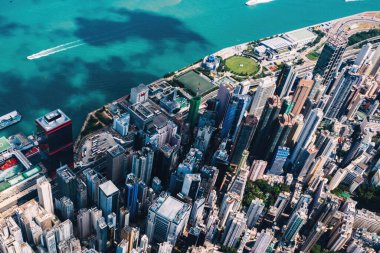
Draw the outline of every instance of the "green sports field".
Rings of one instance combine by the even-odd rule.
[[[229,58],[227,58],[225,63],[228,69],[233,73],[239,75],[252,75],[256,74],[259,70],[259,66],[257,62],[250,58],[249,58],[242,56],[233,56]]]

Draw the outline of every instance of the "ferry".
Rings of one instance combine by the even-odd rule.
[[[19,122],[22,118],[21,113],[20,115],[17,111],[13,111],[9,113],[0,117],[0,130],[4,129],[5,128],[15,124]]]
[[[245,3],[247,6],[251,6],[262,3],[267,3],[273,1],[271,0],[250,0]]]

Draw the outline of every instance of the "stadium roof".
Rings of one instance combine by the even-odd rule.
[[[278,50],[291,46],[292,44],[291,42],[281,37],[274,37],[276,38],[269,39],[261,42],[261,44],[273,50]]]

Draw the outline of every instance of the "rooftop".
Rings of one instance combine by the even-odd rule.
[[[273,50],[276,50],[291,46],[292,44],[292,43],[285,39],[281,37],[274,37],[276,38],[269,39],[261,42],[261,44]]]
[[[0,153],[2,153],[6,151],[10,148],[11,148],[11,146],[8,140],[4,137],[0,137]]]
[[[106,196],[110,196],[114,194],[120,190],[114,185],[112,181],[109,180],[103,183],[104,184],[99,185],[99,188],[103,191]]]
[[[201,96],[205,95],[211,91],[216,88],[207,78],[200,75],[194,71],[189,71],[177,77],[176,78],[177,81],[181,83],[184,87],[186,89],[194,96]]]
[[[309,30],[307,29],[300,29],[298,30],[292,31],[285,34],[291,41],[297,43],[295,42],[300,41],[302,40],[315,38],[318,36]]]
[[[178,213],[182,210],[185,204],[182,202],[170,196],[169,197],[165,199],[165,200],[160,207],[157,212],[157,214],[171,221],[173,221],[176,217]]]
[[[71,122],[71,119],[59,109],[57,109],[37,119],[36,118],[36,123],[43,128],[43,130],[47,132],[55,129],[56,128],[61,126],[69,122]]]

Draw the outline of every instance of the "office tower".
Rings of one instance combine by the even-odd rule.
[[[73,219],[74,215],[74,205],[72,201],[68,198],[65,196],[58,199],[56,199],[56,208],[58,212],[61,219],[64,220],[69,219]]]
[[[71,119],[66,116],[59,108],[35,120],[37,128],[37,133],[39,144],[40,150],[47,154],[48,160],[45,164],[49,171],[49,175],[55,176],[55,170],[59,167],[66,164],[71,167],[73,166],[73,144],[72,127],[72,123]]]
[[[178,156],[178,152],[179,148],[177,145],[173,146],[172,146],[168,144],[164,144],[154,155],[154,161],[153,172],[154,176],[157,176],[162,182],[163,186],[167,187],[169,185],[170,175],[172,171],[174,171],[177,165]]]
[[[102,211],[103,212],[103,216],[106,217],[112,212],[117,212],[119,208],[119,200],[120,192],[118,188],[111,182],[113,181],[108,180],[100,185],[99,188],[99,199],[98,204],[99,202],[99,207]]]
[[[260,119],[250,148],[251,152],[253,152],[254,157],[258,159],[264,159],[265,155],[265,150],[262,149],[263,146],[266,145],[270,135],[270,129],[274,121],[277,119],[281,109],[282,102],[278,96],[269,97],[266,104]]]
[[[77,224],[79,239],[82,240],[87,240],[91,233],[91,214],[90,210],[83,208],[85,209],[80,209],[77,216]]]
[[[200,193],[197,195],[203,197],[208,198],[211,192],[214,188],[216,181],[218,177],[219,171],[216,167],[210,166],[203,166],[201,170],[201,180]]]
[[[294,66],[288,64],[284,64],[280,73],[276,81],[276,85],[275,94],[281,98],[288,96],[295,81],[297,77],[297,73],[295,70]]]
[[[173,245],[169,242],[165,242],[157,244],[159,245],[158,253],[171,253],[172,251]]]
[[[201,97],[199,96],[195,96],[189,100],[190,106],[188,115],[187,120],[188,121],[190,125],[190,129],[193,130],[197,122],[199,109],[201,102]]]
[[[247,160],[249,155],[249,151],[248,150],[244,150],[243,152],[237,168],[237,170],[238,172],[242,170],[243,169],[245,169],[247,165]]]
[[[57,253],[55,230],[53,229],[49,229],[51,230],[44,231],[42,236],[43,244],[49,253]]]
[[[140,233],[140,229],[136,227],[133,227],[127,226],[122,228],[120,234],[120,238],[126,240],[128,243],[129,247],[128,252],[131,252],[132,249],[138,247],[139,237]]]
[[[71,238],[74,236],[73,231],[73,225],[71,221],[71,220],[68,219],[64,221],[55,226],[56,237],[57,241],[58,242],[70,239]]]
[[[247,225],[249,229],[251,229],[255,226],[263,211],[265,207],[264,201],[258,198],[254,198],[256,199],[253,199],[248,209],[247,214]]]
[[[267,229],[266,230],[262,230],[259,235],[258,235],[255,243],[251,251],[251,253],[259,253],[266,252],[266,251],[270,245],[274,236],[273,232],[271,230]]]
[[[286,242],[292,242],[296,239],[295,238],[299,231],[306,222],[308,217],[306,212],[303,208],[293,213],[288,222],[286,230],[284,234],[283,239]]]
[[[272,159],[270,169],[268,170],[268,174],[278,175],[282,175],[283,173],[283,168],[286,161],[290,153],[289,150],[289,148],[279,146],[277,149],[275,154]]]
[[[147,236],[148,235],[144,235],[141,237],[140,244],[140,249],[144,252],[146,252],[148,250],[149,244],[149,240]]]
[[[327,158],[324,156],[318,156],[309,168],[307,172],[302,181],[304,184],[308,184],[310,186],[314,179],[315,181],[316,177],[320,177],[323,172],[323,168],[326,162],[327,162]]]
[[[265,151],[266,155],[264,160],[268,160],[272,159],[274,153],[280,145],[281,146],[282,146],[286,143],[287,139],[292,127],[292,116],[285,114],[279,116],[272,126],[271,135],[268,142],[267,141],[266,146],[262,147]]]
[[[120,183],[123,179],[125,172],[125,149],[121,146],[118,144],[107,150],[107,178],[115,183]]]
[[[186,174],[184,178],[184,180],[181,193],[185,196],[190,197],[194,201],[197,196],[201,180],[201,178],[200,174]]]
[[[107,251],[107,247],[108,237],[109,228],[106,223],[104,217],[101,217],[98,221],[97,219],[96,238],[97,242],[96,249],[100,252],[105,252]]]
[[[327,229],[326,225],[321,222],[318,222],[314,227],[307,238],[306,239],[301,248],[302,252],[307,253],[309,253],[311,249],[317,242],[323,233],[327,231]]]
[[[107,181],[107,179],[91,169],[87,169],[83,171],[83,174],[85,178],[87,187],[88,198],[89,204],[94,205],[98,205],[99,193],[99,185]]]
[[[313,80],[308,80],[302,79],[299,83],[293,96],[293,101],[294,105],[291,112],[294,116],[300,114],[302,109],[304,105],[306,100],[310,93],[314,82]]]
[[[221,185],[222,181],[224,178],[228,167],[230,163],[229,162],[229,155],[226,149],[226,143],[224,140],[220,145],[218,149],[214,154],[211,160],[211,166],[215,166],[218,170],[219,171],[217,180],[215,185],[218,189]]]
[[[243,197],[245,188],[248,177],[249,172],[245,169],[241,169],[237,174],[234,179],[232,183],[230,183],[228,190],[229,193],[236,193],[240,198],[242,201]]]
[[[40,177],[42,178],[38,178],[36,184],[38,195],[38,199],[40,204],[46,211],[51,213],[54,214],[54,210],[53,199],[52,194],[51,185],[45,177]]]
[[[317,108],[312,110],[310,114],[306,120],[303,128],[300,134],[293,151],[292,152],[290,160],[292,164],[296,164],[297,162],[298,156],[300,155],[301,151],[307,149],[308,146],[316,130],[323,118],[323,113],[321,109]]]
[[[245,217],[244,213],[236,213],[229,216],[227,221],[226,223],[225,230],[222,237],[223,245],[229,247],[234,247],[234,249],[237,245],[238,241],[246,228],[246,223],[247,219]]]
[[[293,122],[292,123],[292,128],[289,134],[288,135],[287,141],[285,146],[290,147],[288,148],[293,148],[296,142],[297,141],[302,130],[304,125],[304,119],[303,115],[300,114],[292,118]]]
[[[233,95],[234,88],[235,88],[233,84],[227,82],[220,85],[218,91],[217,98],[219,102],[218,108],[217,109],[217,113],[218,117],[216,119],[216,127],[219,127],[225,116],[226,111],[230,100]]]
[[[222,139],[227,138],[231,138],[234,140],[236,133],[247,108],[249,100],[247,95],[234,95],[230,100],[228,104],[224,120],[222,125],[221,136]]]
[[[190,216],[190,221],[193,226],[196,226],[197,222],[202,220],[203,216],[203,213],[205,205],[205,198],[199,198],[195,200],[193,205],[192,208]]]
[[[144,147],[139,151],[134,154],[132,160],[132,173],[139,178],[143,180],[146,184],[150,184],[150,183],[152,176],[152,170],[153,164],[154,154],[153,150],[148,147]]]
[[[74,172],[66,165],[63,166],[57,169],[56,174],[57,172],[57,183],[59,191],[65,196],[69,198],[73,201],[76,199],[76,181],[76,176]]]
[[[314,104],[318,102],[322,94],[318,94],[320,93],[321,86],[322,88],[321,84],[323,80],[321,76],[322,75],[316,74],[313,78],[313,85],[311,90],[309,94],[309,97],[310,99]]]
[[[331,91],[330,84],[341,60],[343,54],[345,50],[347,43],[347,39],[343,36],[340,37],[336,36],[329,39],[325,45],[319,57],[313,72],[313,75],[319,74],[323,80],[321,83],[321,85],[327,86],[326,94],[330,94]]]
[[[267,77],[262,79],[261,79],[259,84],[254,95],[252,103],[249,112],[249,114],[254,115],[259,118],[261,117],[262,113],[267,102],[267,99],[272,96],[276,87],[275,83],[274,82],[271,78]]]
[[[332,92],[332,96],[329,102],[324,109],[325,113],[325,117],[332,119],[337,117],[338,121],[342,116],[346,114],[346,111],[348,104],[346,105],[347,100],[352,87],[356,85],[359,86],[363,79],[363,77],[347,70],[341,77],[341,78],[338,82],[336,89]]]
[[[130,214],[129,210],[123,206],[118,210],[120,210],[119,212],[119,216],[118,227],[121,228],[127,226],[129,226]]]
[[[206,126],[199,128],[198,127],[197,135],[195,139],[194,147],[198,149],[202,152],[206,152],[209,146],[210,141],[213,133],[215,129],[214,127],[207,125]]]
[[[130,115],[129,113],[125,113],[118,116],[114,116],[113,121],[113,129],[122,136],[124,137],[127,136],[129,128],[130,120]]]
[[[185,228],[187,224],[190,215],[191,207],[190,205],[182,202],[170,196],[166,193],[162,193],[160,196],[149,209],[146,233],[150,241],[157,242],[157,243],[169,241],[170,243],[174,245],[179,235],[181,235]]]
[[[149,91],[148,87],[143,84],[139,84],[137,87],[133,87],[131,90],[130,97],[129,101],[133,104],[145,102],[148,99]]]
[[[250,169],[249,180],[251,181],[255,181],[262,178],[264,174],[265,170],[267,166],[267,162],[262,160],[254,160],[252,164]]]
[[[277,212],[275,216],[275,221],[281,216],[287,205],[290,200],[290,193],[286,192],[281,192],[277,198],[274,205],[273,205],[277,210]]]
[[[127,242],[124,238],[118,245],[116,251],[116,253],[128,253],[129,251],[129,245],[128,240]]]
[[[318,150],[316,149],[314,145],[310,144],[306,150],[301,151],[301,153],[298,159],[296,164],[294,164],[293,171],[298,177],[299,181],[303,181],[307,174],[308,174],[310,167],[313,163],[314,159],[316,156]]]
[[[244,121],[241,125],[234,142],[232,146],[231,155],[231,164],[233,164],[237,165],[241,158],[242,154],[244,150],[249,148],[253,138],[258,122],[257,118],[253,115],[247,115],[244,120]]]

